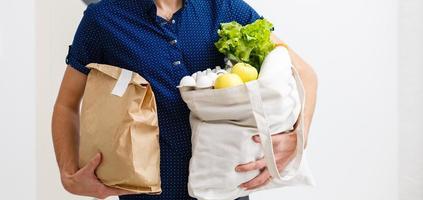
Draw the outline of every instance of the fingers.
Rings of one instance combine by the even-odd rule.
[[[92,196],[98,199],[105,199],[111,196],[119,196],[123,195],[136,194],[136,193],[129,191],[124,190],[117,188],[110,187],[100,182],[99,182],[95,184],[95,188],[93,185],[93,192],[94,194]]]
[[[257,143],[260,143],[261,141],[259,135],[256,135],[252,137],[252,140]]]
[[[94,197],[100,199],[104,199],[110,196],[117,196],[131,194],[135,194],[132,192],[120,189],[110,187],[103,184],[96,176],[95,171],[98,167],[102,161],[102,157],[100,153],[97,153],[87,164],[71,177],[72,183],[67,190],[73,194],[85,196],[89,196]]]
[[[284,138],[285,137],[291,137],[297,132],[293,131],[286,131],[288,132],[284,132],[272,135],[272,139],[273,143],[277,143],[281,142]],[[257,143],[261,143],[261,140],[259,135],[254,135],[252,138],[253,141]]]
[[[101,162],[101,154],[99,153],[97,153],[90,161],[87,165],[82,168],[83,171],[94,172],[100,164]]]
[[[235,169],[235,171],[240,172],[246,172],[255,170],[259,170],[265,167],[266,165],[266,164],[264,160],[265,159],[261,159],[254,162],[251,162],[246,164],[238,165]]]
[[[271,177],[269,172],[268,171],[266,167],[261,173],[251,180],[240,185],[240,187],[246,190],[251,190],[262,186],[268,183],[269,182]]]

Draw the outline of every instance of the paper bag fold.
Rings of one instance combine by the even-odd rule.
[[[96,172],[97,177],[106,185],[138,193],[153,194],[161,194],[160,167],[159,128],[158,126],[157,108],[154,94],[151,87],[147,81],[137,73],[133,73],[131,80],[122,98],[111,94],[122,70],[121,68],[115,66],[93,63],[86,66],[92,70],[88,75],[82,103],[80,121],[80,130],[79,163],[80,167],[85,166],[99,151],[102,155],[102,161]]]

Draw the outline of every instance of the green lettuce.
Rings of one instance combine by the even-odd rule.
[[[219,52],[225,54],[230,61],[247,63],[255,67],[259,71],[263,61],[269,52],[275,48],[275,44],[271,41],[270,37],[273,30],[273,26],[270,22],[265,19],[258,19],[253,23],[243,26],[235,21],[227,23],[222,23],[221,28],[217,31],[220,38],[215,44]]]

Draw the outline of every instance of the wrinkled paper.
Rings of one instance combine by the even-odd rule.
[[[150,85],[145,79],[136,73],[131,72],[129,82],[128,79],[128,72],[120,68],[113,66],[93,63],[86,66],[92,70],[88,75],[81,109],[80,126],[80,140],[79,163],[80,167],[85,166],[99,151],[102,155],[102,162],[96,170],[96,175],[105,185],[138,193],[153,194],[161,194],[160,167],[159,129],[158,125],[157,108],[154,94]],[[118,82],[126,84],[124,92],[117,92],[122,95],[111,94],[116,92],[116,88],[123,88]],[[122,78],[127,80],[118,80]]]

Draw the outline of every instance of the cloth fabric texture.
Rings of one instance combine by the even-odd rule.
[[[238,86],[222,89],[189,90],[181,88],[181,94],[191,111],[190,120],[192,131],[192,157],[190,163],[188,189],[190,195],[202,200],[230,200],[247,195],[253,192],[289,186],[311,186],[315,184],[305,159],[304,142],[304,117],[303,113],[305,98],[304,87],[296,69],[292,66],[288,50],[284,47],[277,47],[266,56],[257,79]],[[289,132],[295,130],[297,141],[295,156],[283,170],[279,172],[273,150],[272,135]],[[245,173],[239,173],[234,170],[239,163],[249,163],[263,157],[266,163],[267,169],[272,177],[268,184],[253,190],[240,189],[239,185],[259,175],[262,171],[256,170]],[[255,143],[251,138],[255,135],[260,135],[260,144]]]
[[[66,63],[84,74],[88,74],[89,70],[86,66],[90,63],[97,63],[118,66],[138,73],[150,83],[156,97],[160,135],[160,172],[162,185],[162,193],[156,196],[144,195],[130,195],[119,197],[123,200],[184,200],[195,199],[189,197],[187,189],[189,160],[191,156],[191,130],[189,120],[189,110],[183,101],[176,87],[184,76],[216,66],[224,66],[224,55],[218,52],[214,45],[218,38],[217,32],[221,23],[236,21],[244,25],[255,21],[260,17],[255,10],[242,0],[185,0],[182,8],[174,14],[171,20],[167,21],[156,15],[157,10],[153,0],[103,0],[98,3],[89,5],[85,11],[74,37],[73,41],[66,59]]]

